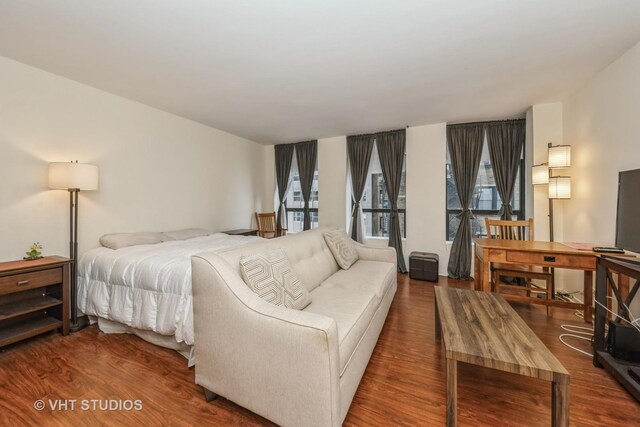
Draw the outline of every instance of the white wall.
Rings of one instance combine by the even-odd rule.
[[[322,139],[318,140],[318,194],[319,198],[318,205],[318,226],[337,226],[346,230],[349,225],[347,218],[347,159],[346,136]]]
[[[405,248],[405,255],[408,269],[408,257],[411,251],[420,251],[433,252],[439,254],[439,274],[446,276],[450,247],[446,242],[446,122],[437,124],[407,128],[406,184],[407,202],[407,236]]]
[[[603,245],[613,245],[615,238],[615,224],[618,171],[640,168],[640,43],[631,49],[566,99],[563,104],[564,130],[564,140],[572,146],[572,199],[566,202],[564,208],[564,240],[591,242]],[[579,286],[579,279],[574,283]]]
[[[269,149],[244,139],[4,58],[0,57],[0,234],[0,260],[19,259],[32,242],[39,241],[44,245],[44,254],[68,255],[69,218],[68,192],[47,190],[47,162],[76,160],[98,165],[100,169],[100,189],[80,194],[79,253],[98,245],[98,236],[110,232],[177,229],[184,227],[202,227],[218,230],[251,226],[253,211],[268,205],[263,180],[266,174],[264,158]]]
[[[535,165],[547,162],[548,154],[548,142],[557,145],[563,144],[563,122],[562,103],[537,104],[531,107],[531,136],[533,161]],[[549,208],[548,185],[533,186],[533,202],[534,236],[536,240],[549,241]],[[554,241],[563,241],[563,219],[562,212],[566,200],[554,200]]]

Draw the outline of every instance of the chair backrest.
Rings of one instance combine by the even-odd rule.
[[[277,237],[276,220],[276,216],[275,212],[263,213],[259,213],[257,212],[255,213],[258,230],[258,235],[263,238],[268,237]]]
[[[505,220],[485,218],[487,233],[487,237],[493,239],[516,240],[533,240],[533,219],[521,220]]]

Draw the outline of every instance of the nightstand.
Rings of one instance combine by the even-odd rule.
[[[69,285],[71,260],[62,257],[52,256],[30,261],[14,261],[0,263],[0,347],[14,343],[59,328],[64,336],[69,333]]]
[[[222,233],[230,235],[253,236],[257,236],[259,230],[255,229],[234,229],[236,230],[223,231]]]

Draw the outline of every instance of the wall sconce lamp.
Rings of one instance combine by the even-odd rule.
[[[565,169],[571,166],[571,145],[561,145],[553,146],[552,143],[548,143],[548,162],[541,164],[532,166],[532,181],[533,185],[548,185],[549,213],[549,233],[550,241],[554,241],[553,208],[553,201],[557,199],[571,199],[571,178],[568,176],[553,176],[553,169]]]

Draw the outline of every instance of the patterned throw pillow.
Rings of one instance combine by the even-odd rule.
[[[259,253],[241,257],[240,262],[241,272],[243,279],[253,292],[266,301],[275,305],[301,310],[311,303],[308,291],[301,283],[292,268],[286,255],[281,248],[269,253]]]
[[[358,254],[352,239],[342,230],[335,230],[324,233],[324,238],[328,246],[337,262],[342,269],[347,270],[359,259]]]

